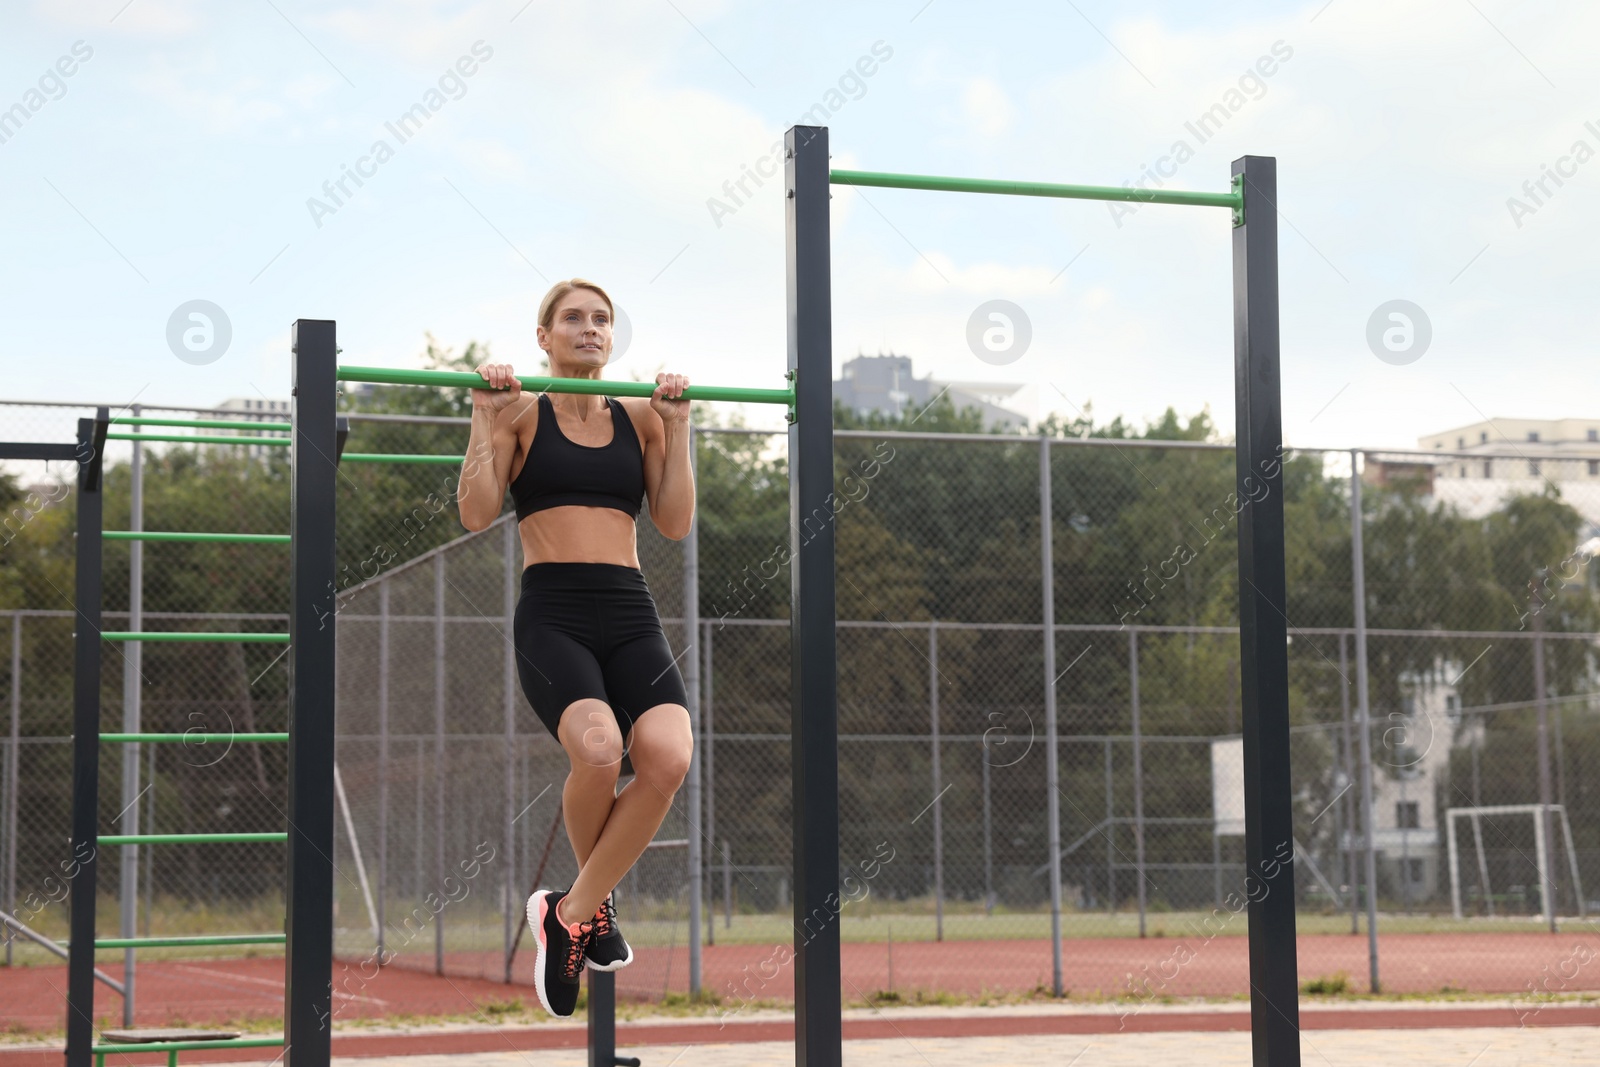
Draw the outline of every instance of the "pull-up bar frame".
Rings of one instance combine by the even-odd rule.
[[[806,338],[825,351],[831,327],[827,269],[829,185],[842,185],[1230,208],[1232,218],[1237,492],[1252,504],[1239,515],[1239,600],[1246,820],[1246,879],[1239,892],[1248,900],[1253,1060],[1258,1067],[1299,1067],[1299,1052],[1287,667],[1287,639],[1275,158],[1246,156],[1233,161],[1229,192],[1219,193],[924,176],[828,168],[827,128],[795,127],[786,135],[790,265],[789,304],[791,350]],[[810,702],[794,727],[795,929],[837,894],[838,847],[836,739],[832,714],[820,717]],[[841,1055],[838,925],[831,920],[819,935],[796,947],[796,1058],[801,1067],[840,1067]],[[1051,852],[1060,850],[1053,639],[1046,639],[1044,672]],[[796,693],[807,683],[832,696],[831,653],[825,665],[795,659]],[[796,633],[807,623],[801,567],[794,574]],[[1056,993],[1062,994],[1059,933],[1054,940]],[[1047,623],[1053,612],[1054,589],[1046,576]],[[831,584],[827,601],[816,591],[814,605],[831,604]]]

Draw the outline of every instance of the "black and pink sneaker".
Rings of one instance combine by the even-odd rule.
[[[593,938],[595,923],[593,919],[564,925],[558,918],[557,907],[566,892],[542,890],[534,893],[528,902],[526,912],[528,921],[534,933],[537,947],[535,986],[541,1005],[554,1017],[569,1017],[574,1013],[579,995],[579,976],[584,964],[585,954]]]
[[[634,961],[631,947],[623,937],[616,922],[616,914],[612,895],[608,894],[593,917],[593,937],[586,952],[586,966],[594,971],[611,972],[621,969]]]

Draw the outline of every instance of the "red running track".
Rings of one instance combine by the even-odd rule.
[[[1556,934],[1385,935],[1380,942],[1384,993],[1428,993],[1447,989],[1533,996],[1540,990],[1565,993],[1600,990],[1600,933],[1586,930]],[[1241,995],[1248,989],[1247,943],[1242,936],[1078,940],[1065,944],[1065,984],[1074,996],[1146,998]],[[1048,940],[897,942],[891,950],[884,944],[845,943],[842,947],[843,993],[848,1004],[880,990],[1017,993],[1051,987],[1051,967]],[[494,980],[497,959],[482,953],[448,954],[446,978],[432,975],[432,954],[404,958],[370,978],[358,959],[335,964],[336,1018],[376,1018],[398,1015],[472,1015],[488,1003],[518,999],[532,1006],[531,951],[518,957],[513,986]],[[282,1018],[282,958],[147,962],[138,967],[138,1026],[219,1024],[248,1017]],[[703,983],[731,1011],[747,1001],[793,999],[793,970],[787,945],[717,945],[704,948]],[[65,967],[0,968],[0,1019],[18,1030],[61,1030],[64,1020]],[[1353,992],[1366,992],[1367,944],[1365,936],[1317,935],[1297,939],[1302,979],[1346,973]],[[688,953],[678,949],[641,949],[634,964],[618,974],[619,996],[656,1001],[666,989],[686,989]],[[96,1016],[107,1024],[120,1024],[120,997],[97,983]],[[120,979],[121,967],[105,959],[101,969]]]

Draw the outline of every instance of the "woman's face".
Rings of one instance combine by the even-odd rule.
[[[609,360],[613,343],[613,326],[611,312],[606,302],[591,290],[575,289],[559,300],[549,329],[539,326],[538,343],[551,357],[552,368],[559,364],[577,364],[588,367],[603,368]]]

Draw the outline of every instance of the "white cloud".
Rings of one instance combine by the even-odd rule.
[[[506,181],[522,181],[530,175],[524,155],[503,140],[491,138],[462,137],[453,139],[449,150],[473,169],[478,175],[491,177]]]
[[[962,106],[965,117],[977,136],[989,138],[1001,136],[1011,129],[1015,116],[1015,109],[1003,87],[986,78],[975,78],[968,81],[962,95]]]
[[[244,78],[225,88],[214,85],[208,88],[198,88],[192,80],[175,70],[163,60],[158,60],[154,69],[132,78],[136,87],[177,114],[200,123],[204,132],[210,134],[232,134],[269,124],[274,124],[286,117],[287,109],[277,100],[273,99],[274,91],[255,78]]]
[[[77,27],[81,29],[154,38],[179,36],[194,31],[201,21],[196,11],[197,0],[164,0],[158,3],[145,0],[116,0],[90,5],[61,3],[57,0],[37,0],[33,5],[33,14],[38,20]]]
[[[283,89],[283,96],[304,110],[324,102],[330,92],[337,89],[342,83],[338,77],[330,72],[310,71],[288,82]]]
[[[926,249],[921,257],[907,250],[910,259],[897,280],[899,289],[908,293],[937,293],[946,296],[953,291],[981,297],[1003,297],[1009,299],[1044,293],[1051,289],[1052,278],[1059,274],[1059,269],[1042,266],[1015,266],[989,261],[960,265],[946,252]]]

